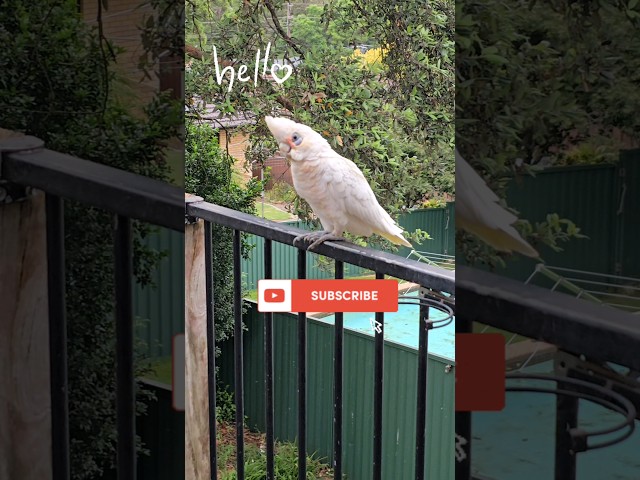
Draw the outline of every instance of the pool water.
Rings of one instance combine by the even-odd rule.
[[[385,313],[384,320],[384,336],[385,340],[413,348],[418,349],[419,333],[419,305],[399,305],[397,312]],[[429,353],[452,361],[455,360],[455,317],[454,321],[445,327],[432,329],[429,333],[428,342],[428,349]],[[374,313],[345,313],[343,318],[345,328],[374,336]],[[429,316],[434,319],[446,318],[446,314],[432,308]],[[335,320],[334,314],[319,318],[323,322],[334,324]],[[415,291],[406,295],[417,297],[419,292]]]
[[[479,412],[472,415],[473,449],[473,472],[485,476],[482,478],[505,480],[539,480],[554,479],[555,399],[553,395],[507,392],[505,409],[500,412]],[[577,459],[577,479],[582,480],[640,480],[640,421],[636,421],[636,430],[631,437],[618,444],[605,448],[579,453]],[[622,419],[620,415],[590,402],[581,401],[579,408],[579,425],[589,432],[614,425]],[[552,362],[544,362],[522,370],[528,373],[550,373],[553,369]],[[590,444],[617,437],[619,432],[615,435],[591,439]],[[509,384],[516,385],[515,380]]]

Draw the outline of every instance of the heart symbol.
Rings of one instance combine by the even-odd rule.
[[[292,74],[293,70],[291,65],[281,65],[277,63],[273,63],[271,67],[270,73],[274,80],[279,84],[281,84],[289,78]],[[280,70],[285,70],[286,73],[283,78],[277,77],[276,72]]]

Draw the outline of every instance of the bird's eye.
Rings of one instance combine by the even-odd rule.
[[[292,136],[292,140],[295,145],[298,146],[300,145],[303,139],[299,134],[295,133]]]

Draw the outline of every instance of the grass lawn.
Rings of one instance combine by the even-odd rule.
[[[265,202],[264,207],[264,218],[274,221],[286,221],[293,220],[296,218],[287,212]],[[261,217],[263,216],[263,205],[259,200],[256,204],[256,214]]]
[[[152,371],[147,375],[144,378],[165,384],[170,385],[172,384],[172,361],[171,357],[166,357],[162,358],[153,360],[151,365]]]
[[[236,480],[235,464],[236,460],[236,430],[234,422],[221,422],[217,424],[218,429],[217,436],[218,478],[222,480]],[[266,479],[266,456],[265,451],[266,439],[263,433],[253,432],[245,428],[244,432],[245,444],[245,479]],[[277,479],[286,480],[298,480],[298,450],[294,443],[277,441],[275,445],[274,467]],[[329,465],[322,462],[326,460],[312,455],[307,457],[307,476],[319,480],[331,480],[335,478]]]
[[[252,300],[256,302],[258,301],[258,294],[257,290],[249,290],[245,292],[243,296],[244,299]]]
[[[167,162],[170,167],[170,181],[179,186],[184,186],[184,155],[182,151],[177,149],[169,148],[166,153]]]

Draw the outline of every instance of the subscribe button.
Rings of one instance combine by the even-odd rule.
[[[394,312],[398,310],[398,283],[394,280],[295,280],[258,280],[258,311],[263,312]]]

